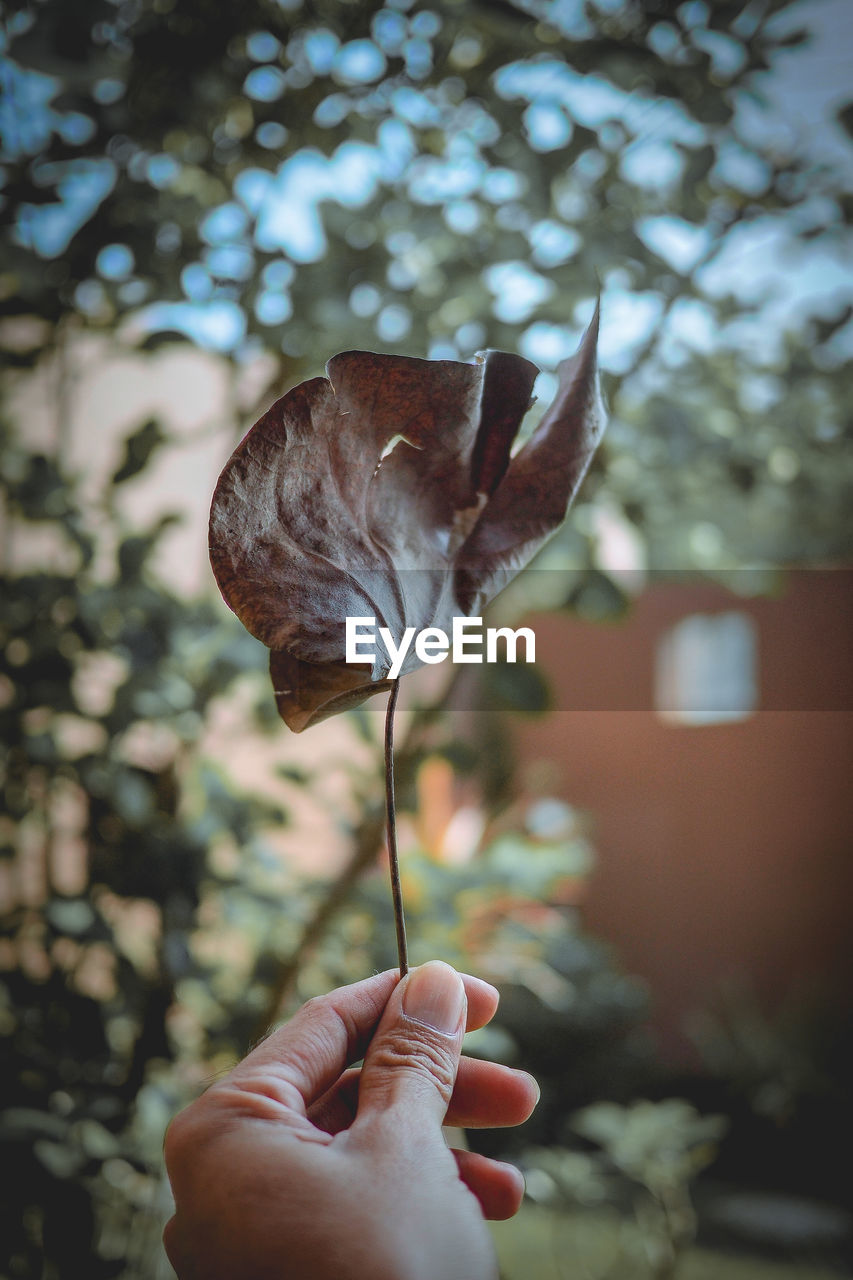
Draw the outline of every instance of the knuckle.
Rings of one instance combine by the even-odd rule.
[[[335,1000],[335,991],[322,995],[314,996],[307,1001],[296,1016],[303,1028],[307,1028],[318,1036],[322,1036],[332,1029],[339,1029],[346,1042],[357,1042],[360,1038],[358,1029],[348,1011]]]
[[[304,1018],[310,1020],[323,1012],[328,1004],[328,995],[315,995],[307,1000],[303,1005],[301,1011]]]
[[[418,1032],[415,1036],[409,1035],[406,1040],[390,1039],[375,1047],[373,1063],[382,1070],[394,1074],[401,1073],[428,1081],[437,1088],[444,1100],[449,1103],[455,1082],[457,1067],[457,1055],[452,1049],[432,1038],[425,1032]]]
[[[217,1104],[220,1127],[224,1127],[233,1121],[248,1118],[257,1118],[283,1120],[292,1112],[300,1112],[303,1106],[303,1096],[284,1068],[277,1070],[269,1066],[264,1072],[237,1074],[217,1085],[209,1102]]]

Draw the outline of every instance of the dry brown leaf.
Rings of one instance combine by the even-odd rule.
[[[271,649],[271,671],[280,715],[297,732],[390,686],[389,665],[378,651],[373,665],[345,663],[345,617],[372,616],[399,640],[407,627],[452,629],[453,616],[476,616],[562,523],[606,424],[596,371],[597,311],[576,355],[559,366],[559,392],[534,433],[513,458],[510,450],[530,401],[537,366],[516,355],[491,350],[472,363],[427,360],[354,351],[336,355],[327,364],[327,377],[304,382],[279,399],[248,433],[223,470],[213,498],[210,525],[210,560],[223,597],[248,629]],[[411,648],[402,673],[421,664]]]

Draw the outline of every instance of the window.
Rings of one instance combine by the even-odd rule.
[[[757,637],[753,620],[744,612],[732,611],[715,615],[696,614],[684,618],[663,635],[658,645],[655,678],[655,703],[658,714],[666,721],[687,725],[706,725],[740,721],[749,717],[757,706]]]

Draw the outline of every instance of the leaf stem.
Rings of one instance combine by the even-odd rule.
[[[298,972],[320,943],[333,919],[345,904],[362,874],[374,865],[382,838],[384,824],[382,812],[378,806],[364,815],[354,834],[354,846],[350,859],[305,926],[298,942],[279,970],[265,1007],[253,1029],[253,1034],[246,1046],[247,1051],[266,1035],[280,1017],[282,1009],[292,994]],[[424,749],[428,732],[446,708],[460,682],[461,673],[467,670],[464,666],[456,666],[440,697],[428,706],[415,706],[410,717],[405,738],[396,753],[397,775],[409,780]]]
[[[387,841],[389,858],[392,898],[394,910],[400,974],[401,979],[409,972],[405,920],[401,887],[397,844],[393,746],[394,716],[401,682],[397,678],[392,684],[386,708],[385,733],[385,782]]]

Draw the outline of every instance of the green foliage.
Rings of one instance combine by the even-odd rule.
[[[112,477],[112,484],[117,485],[123,483],[144,471],[156,450],[168,440],[156,420],[148,420],[128,437],[125,443],[125,450],[122,462]]]
[[[572,1280],[579,1275],[585,1280],[650,1280],[650,1263],[641,1226],[610,1207],[557,1208],[525,1202],[518,1217],[508,1222],[491,1224],[498,1251],[500,1272],[504,1280],[523,1280],[534,1275],[537,1280]],[[809,1261],[792,1264],[788,1258],[765,1259],[751,1254],[742,1255],[693,1246],[680,1258],[677,1272],[678,1280],[767,1280],[791,1280],[792,1271],[798,1280],[838,1280],[839,1266]]]
[[[141,350],[180,330],[243,359],[261,351],[276,355],[279,387],[318,372],[330,353],[357,347],[468,358],[479,347],[524,351],[550,371],[575,342],[595,294],[602,290],[613,427],[589,486],[643,536],[652,565],[664,568],[823,559],[849,554],[845,404],[849,402],[850,313],[843,264],[850,237],[849,146],[840,127],[825,147],[796,136],[774,107],[768,72],[791,64],[805,38],[789,0],[682,6],[527,4],[369,4],[253,1],[224,14],[205,1],[88,3],[71,17],[63,0],[26,1],[6,21],[5,215],[15,238],[2,275],[0,314],[109,330],[130,315]],[[9,324],[1,336],[18,364],[37,359],[39,348]],[[626,298],[652,317],[635,334]],[[838,263],[838,287],[817,288]],[[814,289],[802,286],[807,261],[814,264]]]
[[[534,665],[499,662],[484,666],[481,681],[481,695],[486,706],[493,706],[496,710],[538,713],[546,711],[550,705],[550,693],[545,679]]]
[[[619,1204],[619,1183],[612,1180],[614,1171],[642,1194],[633,1197],[633,1213],[639,1234],[613,1232],[623,1243],[622,1267],[634,1274],[669,1280],[674,1277],[683,1253],[696,1236],[696,1217],[689,1192],[690,1181],[715,1158],[716,1145],[726,1130],[726,1120],[720,1116],[702,1116],[684,1099],[670,1098],[656,1103],[642,1098],[626,1107],[612,1102],[600,1102],[584,1108],[573,1119],[574,1130],[595,1145],[593,1151],[533,1150],[526,1153],[528,1194],[543,1203]]]
[[[718,1116],[699,1116],[691,1105],[682,1099],[673,1098],[657,1103],[641,1100],[626,1108],[604,1101],[587,1108],[574,1119],[574,1127],[580,1135],[599,1145],[615,1168],[647,1189],[656,1200],[664,1204],[672,1192],[697,1174],[713,1157],[714,1146],[725,1130],[725,1120]]]
[[[147,1151],[130,1129],[143,1108],[140,1092],[153,1067],[177,1056],[165,1022],[179,982],[196,968],[186,946],[205,875],[208,833],[181,815],[184,759],[198,738],[209,701],[258,661],[257,648],[207,604],[187,605],[155,586],[145,568],[164,525],[133,533],[111,512],[118,534],[113,572],[95,571],[97,540],[81,514],[74,487],[55,461],[13,445],[4,456],[7,551],[14,557],[16,543],[38,525],[52,534],[53,572],[8,574],[4,586],[0,714],[2,730],[3,858],[12,875],[4,879],[3,1047],[0,1068],[4,1106],[0,1132],[17,1173],[4,1198],[3,1227],[12,1275],[42,1274],[42,1258],[56,1276],[117,1275],[123,1254],[104,1254],[103,1209],[112,1206],[112,1227],[157,1189],[159,1144]],[[250,798],[235,798],[222,820],[246,831],[266,815]],[[161,1124],[179,1098],[173,1081],[156,1118]]]

